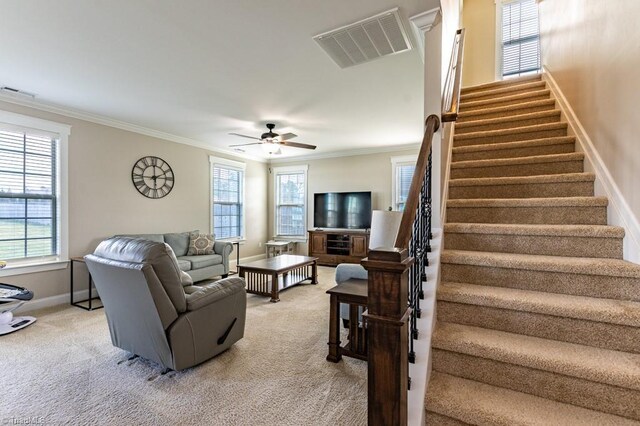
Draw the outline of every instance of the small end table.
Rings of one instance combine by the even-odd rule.
[[[367,339],[366,328],[364,324],[361,325],[359,319],[359,307],[366,309],[368,296],[368,280],[356,279],[350,279],[328,290],[326,293],[330,295],[330,309],[329,352],[326,359],[332,362],[339,362],[343,355],[367,361]],[[349,305],[349,340],[342,347],[340,340],[340,303],[345,303]]]
[[[275,257],[284,253],[291,254],[297,242],[285,241],[268,241],[265,245],[267,258]]]
[[[70,257],[70,305],[78,307],[90,311],[103,308],[104,307],[99,297],[93,297],[92,294],[93,281],[90,272],[88,274],[88,299],[78,301],[74,301],[74,263],[78,262],[87,265],[83,257]],[[99,306],[93,306],[93,300],[101,302]],[[87,306],[82,305],[88,302]]]
[[[234,271],[229,270],[229,275],[239,274],[238,273],[238,268],[240,256],[239,255],[239,251],[240,241],[231,241],[231,244],[236,246],[237,247],[236,254],[236,270]]]

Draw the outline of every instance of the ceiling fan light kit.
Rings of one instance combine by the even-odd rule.
[[[231,148],[235,148],[252,145],[261,145],[264,152],[269,155],[277,155],[282,154],[281,146],[287,146],[295,148],[312,149],[312,150],[317,149],[315,145],[306,144],[297,142],[292,142],[289,140],[298,136],[292,133],[286,133],[281,135],[273,131],[276,125],[273,123],[267,123],[266,125],[268,132],[263,133],[260,137],[256,137],[235,133],[228,133],[231,135],[256,140],[259,142],[253,142],[242,144],[238,144],[230,145]]]

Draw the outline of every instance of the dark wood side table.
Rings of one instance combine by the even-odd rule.
[[[334,287],[327,291],[330,297],[329,352],[326,359],[332,362],[339,362],[343,355],[367,361],[367,341],[366,328],[359,322],[359,307],[363,307],[363,311],[367,307],[368,289],[368,280],[354,279],[350,279]],[[345,303],[349,305],[349,339],[342,347],[340,339],[340,303]]]
[[[85,261],[83,257],[70,257],[70,305],[78,307],[90,311],[103,308],[102,302],[100,301],[99,297],[93,297],[92,294],[93,281],[90,272],[88,272],[88,299],[78,301],[74,301],[74,265],[76,262],[81,263],[86,265]],[[93,300],[101,302],[99,306],[93,306]],[[83,304],[87,303],[87,306],[83,305]]]

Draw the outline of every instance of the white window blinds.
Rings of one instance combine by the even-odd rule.
[[[56,139],[27,132],[0,130],[0,260],[22,259],[54,256],[59,254],[57,214],[57,195],[56,172]]]
[[[297,171],[295,172],[284,172],[276,174],[276,234],[279,236],[287,236],[304,237],[306,232],[305,219],[306,185],[304,171]]]
[[[415,164],[401,164],[396,167],[396,174],[395,178],[396,192],[395,209],[398,211],[403,211],[408,197],[412,179],[415,169]]]
[[[538,72],[540,68],[540,53],[538,11],[536,0],[518,0],[511,2],[503,2],[502,7],[502,76],[506,77]]]
[[[244,171],[233,168],[215,164],[213,167],[213,228],[216,239],[241,238],[243,235],[242,222],[243,208],[243,191]]]

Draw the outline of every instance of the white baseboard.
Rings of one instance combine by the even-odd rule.
[[[596,174],[595,191],[596,196],[605,196],[609,199],[608,218],[608,224],[623,227],[625,231],[623,254],[624,259],[636,263],[640,263],[640,223],[622,194],[588,134],[548,69],[544,67],[543,79],[547,82],[558,103],[564,118],[568,122],[570,133],[577,138],[579,148],[585,155],[585,168]]]
[[[265,259],[266,257],[266,253],[263,254],[240,258],[240,264],[252,262],[258,260]],[[231,269],[236,269],[237,263],[236,258],[234,258],[229,260],[230,268]]]
[[[28,302],[15,311],[21,313],[42,309],[65,304],[69,305],[70,303],[69,293],[63,293],[63,294],[42,298],[38,298]],[[88,290],[74,291],[74,301],[80,301],[88,298]],[[97,296],[95,289],[91,292],[93,297]]]
[[[428,254],[429,265],[426,269],[427,282],[423,284],[424,298],[421,302],[421,317],[416,321],[419,332],[419,338],[414,343],[414,351],[416,355],[416,362],[409,365],[409,374],[411,378],[411,389],[408,393],[408,426],[421,426],[425,424],[425,412],[424,405],[431,369],[431,338],[436,320],[436,291],[439,277],[440,261],[440,255],[442,248],[442,235],[443,231],[440,227],[432,229],[433,237],[431,243],[432,251]]]

